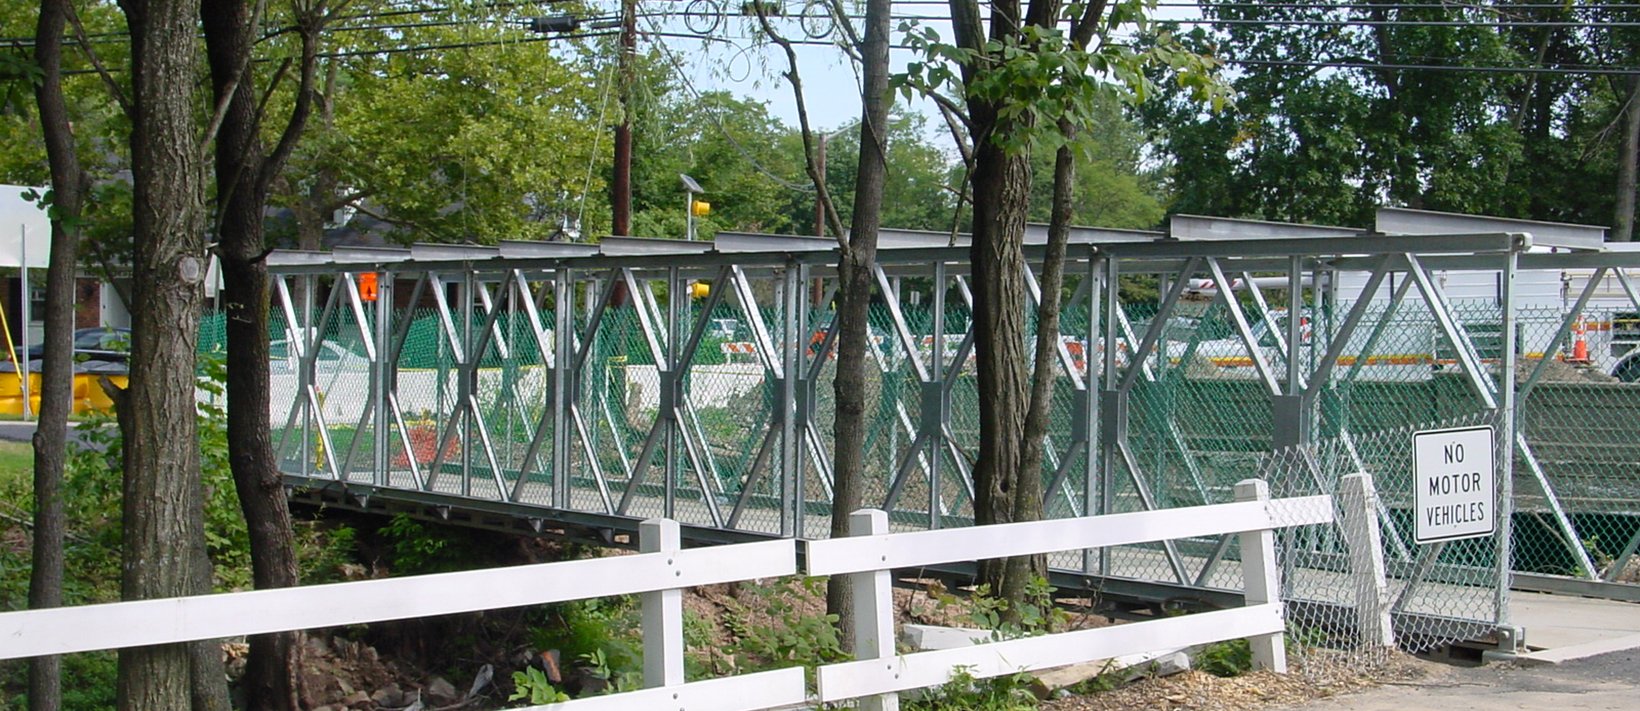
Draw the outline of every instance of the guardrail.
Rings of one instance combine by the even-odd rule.
[[[1073,519],[891,534],[884,511],[868,510],[854,513],[850,538],[805,542],[807,575],[847,573],[854,592],[856,661],[819,667],[817,699],[807,693],[801,667],[690,682],[684,679],[682,590],[692,587],[796,574],[798,542],[781,540],[682,550],[678,523],[661,518],[642,522],[637,555],[380,580],[14,612],[0,614],[0,659],[102,650],[366,623],[630,594],[641,595],[645,689],[530,708],[590,711],[637,708],[700,711],[747,711],[866,697],[862,709],[897,709],[895,692],[945,683],[960,670],[978,679],[1132,653],[1249,637],[1259,666],[1284,672],[1283,625],[1273,528],[1332,521],[1332,501],[1326,496],[1270,500],[1265,482],[1250,480],[1237,485],[1238,503]],[[1246,607],[1099,629],[1004,641],[972,648],[896,655],[893,635],[892,570],[933,564],[1123,545],[1239,532],[1247,603]]]

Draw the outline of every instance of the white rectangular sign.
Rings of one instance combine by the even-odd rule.
[[[1414,433],[1414,466],[1415,540],[1419,544],[1491,535],[1496,529],[1496,489],[1494,462],[1494,433],[1491,425]]]
[[[0,267],[18,267],[45,268],[49,262],[50,236],[50,221],[46,210],[36,202],[24,196],[28,191],[45,194],[46,188],[32,188],[25,186],[0,185]]]

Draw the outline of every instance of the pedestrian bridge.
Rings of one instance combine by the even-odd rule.
[[[1640,304],[1624,267],[1640,267],[1640,253],[1606,251],[1598,229],[1386,209],[1374,231],[1177,216],[1166,233],[1076,228],[1070,236],[1044,489],[1050,517],[1094,516],[1230,502],[1235,481],[1263,476],[1280,496],[1332,494],[1342,475],[1365,470],[1378,479],[1385,553],[1395,582],[1397,623],[1434,639],[1508,633],[1506,562],[1522,540],[1568,574],[1551,579],[1593,587],[1615,579],[1635,552],[1640,495],[1631,473],[1640,453],[1624,431],[1568,432],[1568,411],[1593,420],[1596,407],[1640,408],[1630,383],[1567,380],[1578,323],[1603,317],[1609,335]],[[276,288],[274,442],[295,499],[376,511],[405,512],[501,529],[621,538],[652,517],[680,521],[685,540],[719,542],[829,536],[836,243],[816,238],[720,233],[711,243],[610,237],[595,245],[537,242],[274,253],[268,257]],[[896,531],[970,526],[978,419],[966,236],[889,230],[882,234],[870,339],[866,505],[884,510]],[[1410,433],[1447,425],[1487,425],[1518,436],[1497,438],[1501,530],[1483,538],[1420,546],[1411,539]],[[1059,574],[1115,597],[1228,604],[1238,599],[1232,539],[1223,536],[1116,547],[1054,558]],[[1349,604],[1340,533],[1323,525],[1284,533],[1291,598],[1325,611]],[[1034,271],[1045,253],[1045,230],[1032,230],[1025,251]],[[1573,271],[1584,274],[1582,292],[1562,296],[1561,282]],[[1533,286],[1554,280],[1555,304],[1540,303]],[[1034,278],[1023,285],[1033,306],[1041,292]],[[1580,543],[1599,537],[1600,555]]]

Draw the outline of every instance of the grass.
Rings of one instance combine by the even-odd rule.
[[[33,448],[31,444],[22,442],[0,441],[0,482],[11,482],[15,481],[28,482],[32,474],[33,466]]]

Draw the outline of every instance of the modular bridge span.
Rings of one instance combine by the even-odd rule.
[[[1607,251],[1599,229],[1386,209],[1373,231],[1177,216],[1166,233],[1076,228],[1071,234],[1050,433],[1042,474],[1049,516],[1072,517],[1225,502],[1241,478],[1266,477],[1278,495],[1332,493],[1341,475],[1365,470],[1380,482],[1379,516],[1401,624],[1417,635],[1455,638],[1506,630],[1507,564],[1528,550],[1546,562],[1545,585],[1612,586],[1634,553],[1640,507],[1631,427],[1581,404],[1640,409],[1632,385],[1602,374],[1624,356],[1620,325],[1640,308],[1625,267],[1640,267],[1640,253]],[[296,497],[375,510],[390,508],[518,530],[567,529],[615,536],[649,517],[675,518],[698,541],[825,537],[830,529],[832,388],[836,243],[824,239],[721,233],[711,242],[606,237],[600,244],[512,243],[270,254],[276,292],[274,428],[280,458]],[[866,505],[886,509],[898,530],[969,526],[978,417],[966,237],[885,230],[880,246],[869,355]],[[1498,528],[1492,536],[1421,546],[1412,539],[1410,433],[1450,425],[1490,425],[1497,434]],[[1228,537],[1057,555],[1055,568],[1104,592],[1148,599],[1234,599],[1236,545]],[[1283,547],[1292,598],[1324,610],[1349,605],[1338,531],[1299,529]],[[1024,248],[1033,271],[1040,266],[1045,233],[1033,229]],[[1584,274],[1584,288],[1565,294],[1568,270]],[[1587,355],[1590,321],[1595,327],[1600,362]],[[1022,286],[1034,307],[1040,292],[1034,277]],[[1204,291],[1203,280],[1252,288]],[[1554,280],[1554,303],[1532,286]]]

